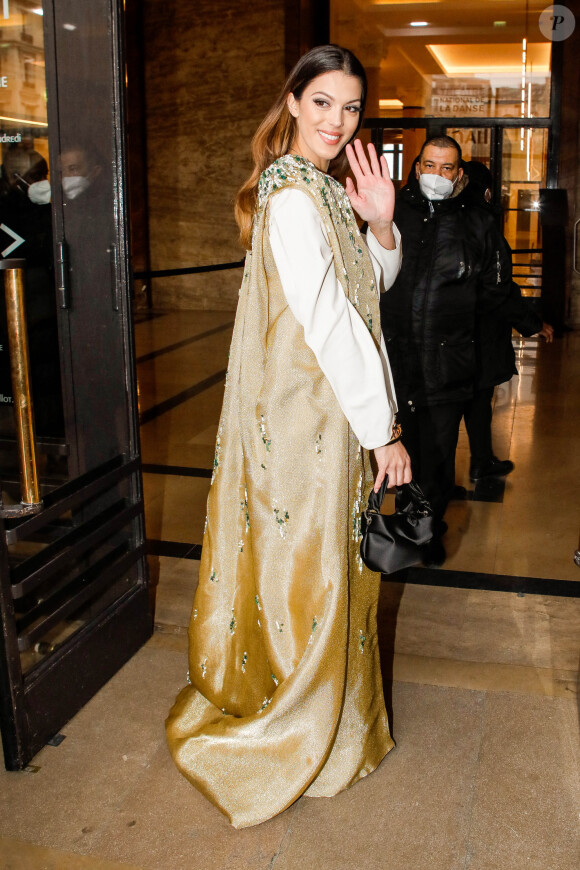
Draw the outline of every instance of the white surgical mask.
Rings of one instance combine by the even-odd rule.
[[[49,180],[41,180],[41,181],[30,184],[28,188],[28,195],[31,201],[36,204],[48,204],[51,200],[51,188]]]
[[[62,186],[64,194],[68,199],[73,200],[85,191],[86,191],[90,184],[89,180],[83,176],[66,176],[62,178]]]
[[[422,193],[429,201],[438,200],[442,200],[448,198],[453,192],[457,179],[452,181],[437,174],[422,173],[419,177],[419,185]]]

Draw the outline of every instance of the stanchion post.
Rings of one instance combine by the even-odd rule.
[[[30,367],[23,274],[24,260],[18,259],[0,260],[0,270],[4,271],[5,296],[12,381],[17,440],[20,459],[22,508],[40,508],[40,499],[36,458],[36,450],[34,416],[30,379]]]

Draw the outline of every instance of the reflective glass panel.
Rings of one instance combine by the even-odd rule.
[[[64,453],[64,425],[60,360],[54,273],[53,232],[51,202],[51,172],[48,142],[47,97],[42,3],[37,0],[0,0],[0,258],[23,260],[27,331],[29,347],[31,388],[37,437],[39,441],[38,464],[44,485],[56,485],[66,477],[67,462]],[[8,499],[18,495],[18,470],[15,449],[10,445],[14,438],[13,402],[6,311],[0,282],[0,451],[4,489]]]

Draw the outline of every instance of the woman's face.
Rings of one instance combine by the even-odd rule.
[[[353,136],[357,128],[362,105],[362,87],[359,79],[339,71],[332,71],[316,77],[305,88],[300,99],[296,100],[290,93],[287,100],[289,110],[297,122],[296,134],[292,146],[292,151],[309,160],[320,170],[327,171],[330,161],[336,157]]]

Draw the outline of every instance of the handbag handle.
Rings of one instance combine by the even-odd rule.
[[[405,484],[396,487],[398,493],[406,493],[410,501],[418,514],[426,516],[432,514],[432,509],[430,503],[426,498],[419,485],[414,479],[409,484]],[[367,510],[370,512],[379,513],[383,501],[387,490],[389,486],[388,479],[388,475],[386,475],[377,494],[372,488],[368,500],[368,506]]]

